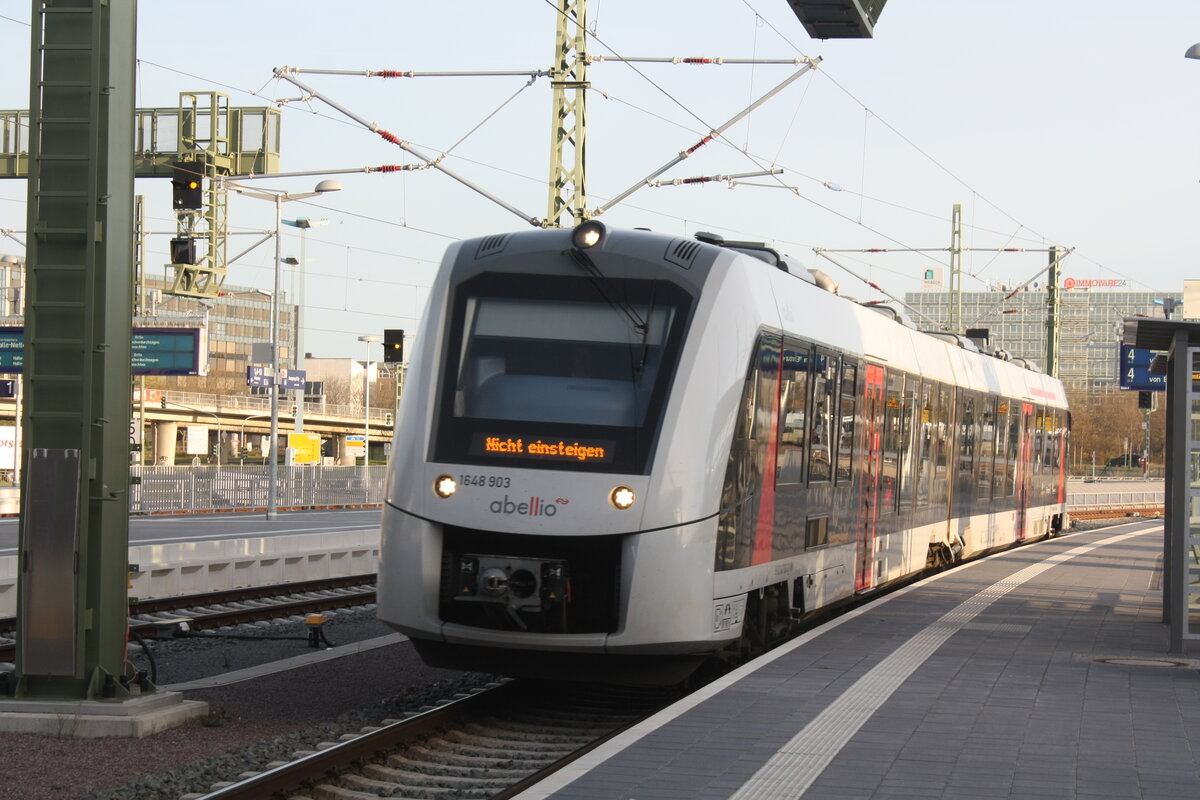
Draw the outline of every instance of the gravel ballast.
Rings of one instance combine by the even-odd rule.
[[[143,739],[88,739],[0,733],[0,800],[173,800],[185,794],[209,791],[214,782],[234,779],[241,772],[262,770],[269,761],[290,759],[292,754],[402,714],[491,681],[491,676],[425,667],[407,641],[357,654],[213,688],[184,692],[185,699],[209,702],[209,716]],[[165,642],[155,645],[161,687],[311,653],[304,624],[297,619]],[[375,620],[373,608],[328,614],[325,635],[335,647],[386,635],[391,631]]]

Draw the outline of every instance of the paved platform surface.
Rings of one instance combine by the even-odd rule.
[[[1150,520],[1068,536],[1015,549],[938,576],[874,602],[804,635],[635,727],[552,778],[521,794],[520,799],[670,800],[818,798],[822,799],[1134,798],[1200,799],[1200,662],[1195,654],[1168,656],[1166,627],[1161,621],[1162,520]]]

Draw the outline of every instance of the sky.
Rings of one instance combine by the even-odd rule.
[[[1150,14],[1111,0],[1008,0],[999,4],[953,0],[890,0],[869,40],[818,41],[809,38],[785,0],[590,0],[588,52],[593,56],[770,59],[821,58],[821,63],[660,180],[782,169],[777,175],[685,186],[643,187],[599,217],[611,227],[643,227],[686,236],[702,231],[767,243],[830,275],[859,300],[884,299],[864,279],[895,295],[918,290],[925,268],[948,265],[952,206],[962,206],[965,290],[1029,281],[1046,265],[1048,245],[1074,248],[1063,264],[1063,277],[1124,281],[1128,290],[1181,291],[1184,279],[1200,278],[1196,244],[1200,218],[1200,62],[1183,56],[1200,38],[1200,2],[1161,0]],[[362,357],[361,336],[396,327],[415,332],[440,256],[453,240],[530,227],[525,218],[546,216],[552,91],[548,79],[507,76],[382,79],[303,73],[299,78],[338,105],[396,135],[521,211],[516,215],[437,171],[337,175],[343,191],[285,205],[285,216],[329,221],[309,232],[306,244],[304,349],[319,357]],[[137,106],[172,108],[186,91],[221,91],[233,106],[282,105],[282,170],[322,172],[417,161],[331,106],[274,77],[277,66],[314,70],[535,71],[552,66],[557,3],[553,0],[348,1],[142,0],[138,12]],[[587,206],[594,210],[653,173],[800,69],[794,63],[702,66],[606,61],[588,66]],[[30,1],[0,1],[0,109],[27,108]],[[168,180],[138,179],[136,189],[148,202],[150,274],[161,274],[174,224]],[[230,196],[231,256],[274,226],[272,203]],[[227,284],[269,289],[274,281],[269,242],[230,265]],[[25,240],[25,181],[0,180],[0,229]],[[308,192],[322,176],[262,179],[263,187]],[[284,228],[282,253],[299,256],[298,232]],[[837,264],[814,251],[883,249],[929,252],[831,253]],[[16,240],[0,235],[0,254],[24,255]]]

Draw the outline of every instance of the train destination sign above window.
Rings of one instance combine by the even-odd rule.
[[[202,328],[135,327],[132,332],[131,345],[131,374],[136,375],[207,375],[207,346],[205,332]],[[22,373],[24,360],[24,330],[22,326],[0,326],[0,373]]]
[[[470,449],[471,455],[520,458],[527,460],[568,461],[587,463],[611,463],[614,452],[614,442],[603,440],[581,440],[553,437],[522,436],[503,434],[495,435],[480,433],[473,436]]]

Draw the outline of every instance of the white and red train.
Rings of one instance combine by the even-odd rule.
[[[707,657],[760,651],[786,636],[792,621],[947,562],[1059,531],[1066,521],[1064,486],[1069,414],[1062,384],[1044,374],[987,353],[960,337],[921,333],[881,308],[864,306],[829,291],[829,281],[765,246],[704,235],[688,239],[641,230],[610,230],[591,220],[572,230],[534,230],[464,241],[450,247],[436,278],[407,376],[389,471],[378,579],[379,618],[410,637],[429,663],[510,674],[666,676],[683,674]]]

